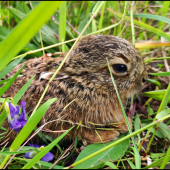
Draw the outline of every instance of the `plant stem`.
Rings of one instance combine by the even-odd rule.
[[[131,9],[130,14],[131,23],[132,37],[132,43],[134,47],[135,45],[135,32],[133,18],[133,11],[135,6],[135,2],[133,1],[131,5]]]

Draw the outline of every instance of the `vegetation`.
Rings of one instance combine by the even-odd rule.
[[[140,168],[144,169],[156,167],[162,169],[169,163],[170,158],[169,154],[170,150],[170,133],[169,129],[170,121],[169,109],[170,95],[169,75],[170,76],[169,66],[170,52],[169,54],[170,38],[169,31],[170,27],[169,10],[170,1],[139,1],[135,2],[123,1],[104,1],[100,2],[92,1],[66,1],[62,2],[56,1],[45,1],[41,2],[35,1],[0,1],[0,56],[0,85],[4,84],[0,89],[0,97],[1,97],[19,75],[24,66],[12,77],[5,80],[1,80],[9,72],[19,63],[34,57],[40,57],[49,55],[57,58],[61,52],[71,51],[75,44],[83,35],[98,34],[112,35],[121,37],[131,42],[141,53],[144,59],[148,72],[148,78],[144,91],[140,94],[141,98],[139,103],[133,97],[126,111],[133,119],[134,130],[125,135],[120,135],[117,140],[106,144],[95,144],[89,145],[83,149],[83,143],[75,137],[75,141],[71,145],[58,143],[71,129],[64,133],[58,138],[50,142],[42,149],[38,149],[22,144],[36,126],[48,108],[57,98],[50,99],[40,107],[40,103],[48,88],[48,85],[27,123],[22,129],[10,147],[6,147],[7,141],[7,130],[0,127],[5,132],[0,135],[0,156],[1,168],[19,169],[24,168],[53,168],[57,169],[66,167],[69,168],[98,168],[110,167],[115,169],[122,168]],[[0,124],[1,126],[9,113],[7,102],[11,102],[16,105],[34,78],[33,76],[20,90],[13,98],[0,98],[1,105],[0,110]],[[55,155],[53,160],[49,162],[39,160],[50,151]],[[31,159],[24,158],[24,154],[31,149],[37,152],[36,156]],[[51,82],[63,64],[69,54],[69,52],[50,80]],[[136,104],[136,111],[133,109]],[[75,158],[75,162],[70,160]]]

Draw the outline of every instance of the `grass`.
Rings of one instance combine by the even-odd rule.
[[[55,140],[49,144],[31,160],[28,160],[23,157],[25,150],[25,146],[20,146],[37,124],[45,112],[55,99],[51,99],[39,106],[50,84],[47,85],[28,122],[24,127],[16,138],[11,146],[7,147],[4,142],[7,134],[5,130],[0,136],[0,156],[1,168],[3,167],[12,169],[17,168],[55,168],[86,168],[93,167],[98,169],[103,167],[120,168],[144,168],[155,167],[163,169],[169,162],[169,146],[170,134],[169,127],[170,123],[169,118],[169,78],[168,80],[169,73],[166,69],[164,62],[166,58],[170,57],[168,43],[170,39],[169,30],[169,2],[153,1],[140,1],[136,2],[120,1],[116,2],[76,1],[55,2],[15,1],[2,1],[0,4],[0,43],[0,64],[1,62],[0,75],[1,79],[20,62],[27,60],[34,57],[41,57],[45,54],[49,53],[57,57],[56,52],[62,52],[69,51],[52,77],[49,82],[51,82],[61,68],[71,51],[82,36],[93,34],[117,35],[130,41],[135,47],[139,49],[147,65],[148,73],[148,80],[141,100],[137,105],[135,113],[127,107],[126,111],[134,114],[134,130],[127,135],[121,136],[114,142],[107,144],[95,144],[87,146],[82,152],[83,143],[77,140],[73,143],[74,149],[69,152],[70,143],[65,145],[61,143],[57,144],[67,132]],[[50,149],[56,157],[52,162],[47,163],[39,161]],[[33,77],[16,95],[13,99],[16,105],[33,79]],[[0,89],[1,96],[6,91],[20,72],[21,70]],[[0,110],[0,126],[7,117],[8,108]],[[69,162],[69,153],[74,155],[75,162]],[[152,164],[148,165],[145,157],[151,158]],[[5,106],[10,99],[4,100],[0,100]],[[167,42],[163,44],[161,41],[161,36],[165,38]],[[114,153],[119,152],[116,156],[112,154],[109,149],[114,149]],[[162,57],[162,47],[166,52],[166,56]],[[147,41],[150,41],[148,49]],[[10,151],[17,151],[15,154]],[[129,142],[134,143],[129,146]],[[81,123],[77,126],[83,126]],[[164,92],[160,91],[164,88]],[[126,146],[123,149],[122,145]]]

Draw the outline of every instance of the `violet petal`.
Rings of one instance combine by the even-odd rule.
[[[13,104],[9,102],[9,106],[11,117],[14,118],[14,116],[19,114],[19,106],[14,106]]]
[[[52,153],[50,152],[48,152],[45,156],[41,158],[41,160],[47,162],[51,161],[54,157]],[[26,144],[32,147],[39,148],[42,146],[45,146],[43,145],[33,144],[28,143]],[[29,154],[28,153],[28,155],[29,155]],[[24,157],[25,157],[25,156],[24,155]]]
[[[54,157],[52,153],[50,152],[48,152],[45,156],[41,158],[41,160],[47,162],[51,161]]]
[[[41,146],[37,144],[34,144],[28,143],[26,144],[32,147],[38,148],[42,147]]]
[[[25,101],[22,101],[21,104],[21,113],[18,120],[21,121],[27,121],[26,114],[25,105]]]
[[[26,152],[24,156],[26,158],[31,159],[36,155],[34,151],[30,151],[32,152]]]
[[[17,132],[19,132],[22,128],[23,127],[21,123],[20,122],[16,120],[13,120],[9,122],[10,126],[10,128]],[[24,123],[24,125],[25,125],[25,124]]]

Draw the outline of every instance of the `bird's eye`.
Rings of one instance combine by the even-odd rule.
[[[125,73],[127,70],[127,66],[123,64],[115,64],[112,66],[114,71],[118,73]]]

